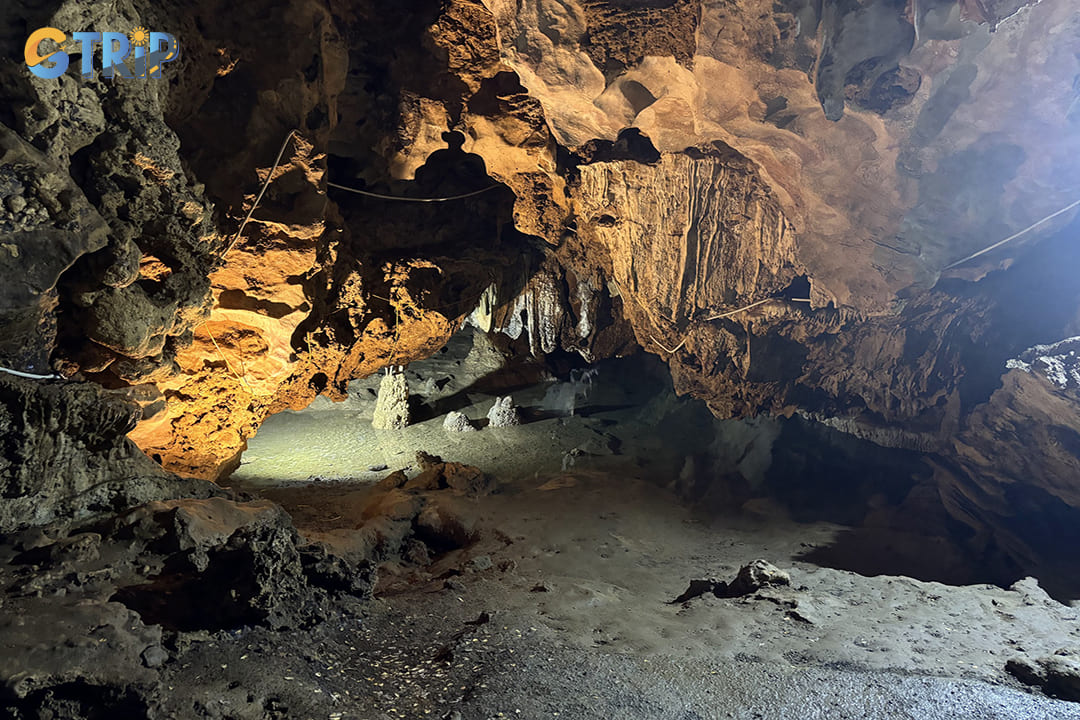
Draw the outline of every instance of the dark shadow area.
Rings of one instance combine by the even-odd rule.
[[[796,417],[783,423],[781,433],[773,445],[772,463],[765,477],[764,492],[787,508],[792,518],[798,522],[826,521],[847,525],[861,524],[875,507],[899,506],[917,485],[931,482],[932,474],[919,453],[881,447],[847,434]]]
[[[685,465],[670,485],[710,522],[719,517],[746,519],[766,524],[780,520],[809,525],[825,522],[839,527],[829,544],[808,545],[797,559],[823,567],[854,572],[866,576],[890,575],[953,585],[991,584],[1006,588],[1024,577],[1033,576],[1050,596],[1065,604],[1080,597],[1080,569],[1074,549],[1080,546],[1080,511],[1041,489],[1019,481],[1003,487],[1001,497],[985,495],[959,468],[936,477],[933,463],[951,468],[945,457],[913,450],[886,447],[797,416],[786,420],[725,421],[716,426],[718,444],[700,440],[687,452]],[[735,455],[717,449],[724,446],[736,447]],[[1063,433],[1065,442],[1072,442],[1072,433]],[[693,416],[685,416],[679,423],[693,422]]]
[[[990,583],[1005,588],[1026,576],[1035,576],[1050,595],[1063,602],[1080,597],[1080,581],[1074,549],[1080,546],[1080,512],[1040,489],[1018,483],[1006,487],[1006,495],[993,512],[969,503],[966,524],[946,504],[924,453],[886,448],[824,426],[795,418],[785,422],[773,445],[772,462],[763,486],[751,494],[766,497],[783,508],[791,519],[801,523],[825,521],[846,527],[829,546],[809,548],[799,559],[819,565],[866,575],[900,575],[953,585]],[[1006,514],[997,514],[996,509],[1009,508]]]
[[[602,162],[611,162],[625,160],[646,164],[652,164],[658,162],[661,157],[649,137],[636,128],[630,127],[620,131],[615,141],[599,139],[590,140],[578,151],[579,161],[588,164]]]
[[[150,706],[137,687],[117,687],[94,684],[81,679],[30,692],[8,708],[20,710],[26,714],[18,717],[57,718],[78,718],[82,720],[113,720],[117,718],[139,718],[152,716]]]
[[[989,317],[981,322],[966,320],[978,324],[973,329],[963,328],[980,339],[965,356],[964,361],[968,370],[960,381],[959,388],[964,406],[969,407],[985,401],[999,387],[1005,361],[1034,345],[1055,342],[1078,332],[1074,309],[1080,305],[1080,276],[1075,271],[1080,265],[1080,220],[1076,220],[1060,232],[1034,246],[1007,269],[991,273],[977,284],[955,279],[939,281],[938,288],[963,298],[973,298],[990,307]]]

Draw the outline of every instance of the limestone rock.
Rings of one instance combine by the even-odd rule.
[[[1052,655],[1033,660],[1024,656],[1010,659],[1005,666],[1006,671],[1025,684],[1041,687],[1047,694],[1065,700],[1080,702],[1080,659],[1077,655],[1064,650]]]
[[[506,396],[497,399],[489,410],[487,416],[489,420],[489,427],[506,427],[521,425],[521,420],[519,411],[517,407],[513,405],[512,397]]]
[[[713,578],[691,580],[686,590],[673,600],[672,604],[683,603],[706,594],[711,594],[719,598],[730,598],[743,597],[767,588],[776,588],[789,586],[791,582],[790,574],[759,558],[741,568],[733,581],[727,582]],[[798,602],[792,601],[791,608],[799,607]]]
[[[50,689],[59,689],[81,683],[98,695],[95,710],[114,706],[121,711],[145,706],[145,696],[151,693],[158,676],[145,667],[141,657],[146,648],[161,645],[161,627],[145,624],[137,614],[117,602],[87,602],[77,597],[52,598],[47,602],[32,598],[7,599],[0,623],[0,631],[9,650],[0,656],[0,707],[47,705],[46,695]],[[22,611],[21,606],[36,603],[33,611]]]
[[[55,309],[59,301],[56,290],[61,275],[80,258],[106,247],[109,229],[103,218],[62,168],[7,127],[0,125],[0,195],[7,210],[0,210],[0,274],[5,280],[0,291],[0,364],[36,374],[47,374],[56,336]],[[63,205],[54,201],[61,193],[68,200]]]
[[[1046,431],[1025,430],[1024,412],[1045,419],[1035,404],[998,396],[983,411],[1005,360],[1039,341],[1076,334],[1051,306],[1075,302],[1048,296],[1031,324],[1010,314],[1025,298],[994,299],[1025,258],[1051,252],[1047,238],[1069,222],[1075,182],[1067,163],[1080,146],[1073,81],[1080,69],[1066,32],[1075,14],[1069,1],[966,3],[960,15],[879,0],[821,5],[754,0],[736,3],[598,3],[581,0],[452,0],[401,23],[365,0],[341,12],[298,0],[277,5],[271,31],[254,32],[242,17],[199,28],[204,2],[149,10],[141,0],[114,8],[61,0],[38,18],[60,27],[126,25],[145,13],[187,36],[184,69],[169,84],[28,82],[19,68],[0,69],[0,106],[5,108],[0,179],[0,271],[14,281],[0,290],[0,364],[39,373],[50,366],[113,386],[154,384],[158,393],[129,437],[166,467],[206,478],[221,477],[268,414],[302,407],[319,394],[342,400],[349,380],[435,352],[473,307],[475,322],[519,339],[535,356],[566,349],[593,361],[645,348],[669,362],[677,392],[700,398],[718,417],[804,411],[852,430],[874,425],[877,441],[919,438],[918,449],[943,452],[939,481],[952,513],[977,529],[975,542],[1027,553],[1014,528],[990,530],[1010,511],[1002,492],[1018,479],[1072,505],[1076,489],[1065,482],[1074,437],[1059,408]],[[1046,468],[1008,459],[1002,472],[982,449],[993,432],[1012,432],[1051,450]],[[418,197],[484,191],[457,206],[377,204],[326,186],[326,180]],[[1015,242],[955,269],[949,266],[992,242],[1029,227]],[[0,9],[5,27],[21,28],[23,1]],[[1040,326],[1022,345],[1006,327]],[[238,225],[267,181],[266,192],[241,234]]]
[[[451,411],[446,416],[443,423],[443,429],[448,432],[475,432],[476,428],[465,414],[457,411]]]
[[[417,466],[423,471],[434,469],[443,465],[444,461],[440,456],[432,455],[422,450],[417,450],[415,456]]]
[[[1077,353],[1080,348],[1080,337],[1073,337],[1049,344],[1035,346],[1026,350],[1017,357],[1006,362],[1006,369],[1019,369],[1028,372],[1036,371],[1061,388],[1080,389],[1080,358]]]
[[[475,467],[454,462],[440,462],[428,464],[416,477],[403,484],[404,491],[415,493],[449,489],[471,496],[487,494],[493,487],[486,473]]]
[[[135,549],[168,554],[165,570],[152,583],[121,587],[115,597],[141,614],[144,620],[180,630],[214,630],[261,623],[272,627],[293,627],[316,620],[327,593],[365,596],[370,590],[370,568],[333,559],[321,548],[304,548],[287,512],[266,500],[243,502],[215,498],[203,501],[190,499],[150,503],[115,520],[113,534],[119,538],[134,539]],[[159,586],[169,587],[169,593],[161,593]]]
[[[0,444],[9,449],[0,462],[0,529],[8,531],[61,519],[79,518],[111,509],[123,509],[151,500],[185,495],[206,497],[218,491],[212,485],[198,480],[183,480],[160,469],[124,436],[141,414],[136,405],[91,383],[27,380],[0,373]]]
[[[430,544],[439,547],[449,548],[466,546],[476,538],[475,523],[471,516],[456,512],[445,503],[433,502],[426,505],[422,512],[416,518],[416,528],[420,537]]]
[[[143,505],[124,516],[118,523],[144,538],[163,532],[167,528],[169,544],[177,551],[184,553],[198,572],[206,571],[209,561],[208,552],[223,545],[241,528],[256,528],[271,525],[289,524],[280,507],[266,500],[241,503],[219,497],[204,499],[189,499],[153,502]]]
[[[1045,671],[1046,677],[1045,689],[1051,694],[1062,699],[1080,702],[1080,659],[1075,655],[1064,655],[1056,654],[1040,661]]]
[[[380,382],[377,401],[372,420],[372,426],[377,429],[401,429],[409,425],[409,395],[407,379],[404,373],[395,372],[383,376]]]
[[[728,597],[737,597],[750,594],[764,587],[788,586],[791,582],[790,575],[764,560],[758,559],[742,567],[733,581],[728,584],[726,591]]]

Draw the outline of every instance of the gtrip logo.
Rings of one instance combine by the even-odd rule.
[[[133,79],[162,78],[162,65],[180,58],[179,45],[173,34],[159,32],[151,32],[142,27],[135,27],[130,33],[81,31],[72,33],[70,38],[57,28],[43,27],[34,31],[27,40],[24,50],[26,64],[33,74],[42,79],[56,79],[68,69],[70,62],[70,53],[81,53],[81,78],[88,80],[93,79],[95,50],[100,49],[100,69],[103,77]]]

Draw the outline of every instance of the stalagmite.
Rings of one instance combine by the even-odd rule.
[[[408,403],[409,395],[407,379],[403,371],[399,369],[393,369],[382,377],[379,388],[377,401],[372,420],[372,426],[377,429],[401,429],[409,425],[409,410]]]

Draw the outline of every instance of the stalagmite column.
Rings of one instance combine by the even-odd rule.
[[[406,427],[409,423],[409,413],[408,402],[409,394],[407,380],[402,368],[395,367],[388,370],[381,380],[375,409],[373,415],[372,424],[375,429],[400,429]]]

